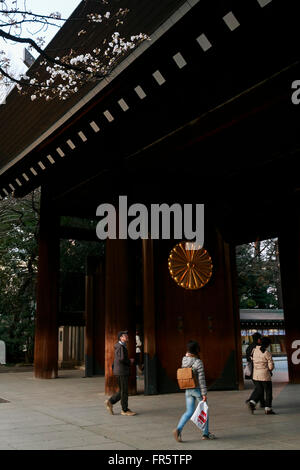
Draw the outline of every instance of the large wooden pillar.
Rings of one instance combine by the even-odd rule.
[[[105,374],[105,270],[104,259],[102,258],[98,263],[94,277],[95,283],[94,310],[94,332],[95,330],[94,339],[94,374]]]
[[[104,374],[105,326],[105,309],[104,274],[104,261],[99,257],[88,257],[86,267],[86,293],[85,316],[86,320],[85,339],[85,376],[90,377],[96,374]]]
[[[144,322],[144,394],[147,395],[157,394],[157,368],[156,345],[155,320],[155,298],[154,275],[154,266],[153,241],[150,239],[146,240],[143,240],[142,248],[143,252],[143,300]]]
[[[279,236],[279,251],[282,289],[284,312],[286,339],[286,347],[288,363],[289,379],[291,383],[300,384],[300,290],[299,288],[300,284],[300,213],[299,209],[295,209],[293,216],[288,219]]]
[[[105,264],[106,268],[105,291],[105,393],[108,395],[112,394],[117,388],[117,381],[115,376],[113,375],[112,366],[114,359],[114,346],[118,340],[117,335],[119,331],[128,330],[129,336],[128,352],[130,358],[135,358],[135,309],[134,294],[135,278],[132,272],[132,258],[129,252],[129,244],[128,240],[110,240],[108,239],[106,243],[106,255]],[[131,374],[129,378],[129,394],[136,394],[136,371],[135,366],[131,366]]]
[[[35,336],[34,367],[34,374],[36,378],[46,378],[44,379],[56,378],[58,373],[58,289],[59,267],[59,216],[51,205],[44,188],[42,188],[40,215],[39,250],[38,269],[37,292],[37,306]]]
[[[229,311],[232,311],[233,319],[233,332],[235,344],[235,354],[236,376],[236,383],[240,391],[244,389],[244,381],[242,357],[242,350],[241,333],[240,318],[237,275],[236,258],[236,250],[234,245],[225,243],[219,235],[219,243],[221,242],[224,246],[225,281],[225,290],[227,290]]]
[[[85,376],[90,377],[94,375],[94,274],[95,268],[94,263],[95,259],[87,258],[86,267],[85,290],[85,321],[86,325],[85,330]]]

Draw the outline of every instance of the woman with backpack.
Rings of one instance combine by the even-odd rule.
[[[270,338],[266,337],[262,337],[261,344],[256,346],[253,352],[253,381],[255,388],[249,399],[248,404],[249,409],[252,414],[256,408],[256,403],[261,399],[259,398],[264,397],[265,407],[265,414],[276,414],[272,409],[272,380],[271,382],[272,371],[274,368],[274,364],[271,353],[267,349],[271,342]]]
[[[206,401],[207,399],[207,390],[204,369],[203,363],[199,357],[200,348],[198,343],[195,341],[189,341],[187,345],[187,350],[186,354],[182,359],[182,368],[191,367],[196,380],[196,388],[190,388],[185,390],[186,406],[186,412],[182,415],[176,428],[173,432],[174,437],[177,442],[182,442],[182,438],[181,435],[183,427],[192,416],[195,410],[195,408],[201,400]],[[215,439],[214,435],[210,433],[208,429],[209,425],[208,418],[203,432],[202,440]]]

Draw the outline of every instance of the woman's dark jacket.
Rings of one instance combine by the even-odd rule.
[[[247,362],[251,362],[252,360],[252,353],[255,348],[256,348],[257,344],[258,343],[253,342],[247,347],[246,352],[246,356]]]

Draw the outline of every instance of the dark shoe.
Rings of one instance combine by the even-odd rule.
[[[177,428],[173,430],[173,434],[176,441],[178,442],[182,442],[181,435],[178,429]]]
[[[256,408],[254,404],[250,401],[247,403],[247,405],[251,414],[253,414]]]
[[[210,433],[207,434],[209,435],[204,435],[202,436],[202,440],[211,440],[216,438],[216,436],[214,434]]]
[[[123,411],[122,409],[121,414],[121,415],[126,416],[133,416],[137,414],[137,413],[134,412],[129,409],[127,411]]]
[[[110,414],[112,415],[114,414],[113,410],[113,406],[111,402],[108,400],[106,400],[105,403],[107,409]]]
[[[265,410],[265,414],[270,415],[275,415],[276,414],[272,409],[270,410]]]

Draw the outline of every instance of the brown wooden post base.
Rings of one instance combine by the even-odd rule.
[[[58,286],[59,264],[59,217],[52,208],[46,196],[44,189],[42,189],[40,216],[39,251],[37,293],[37,307],[35,337],[34,366],[34,374],[36,378],[41,378],[45,379],[56,378],[58,373]]]
[[[130,358],[135,358],[135,324],[133,294],[134,277],[131,271],[131,265],[129,251],[129,242],[126,240],[107,240],[106,245],[106,262],[105,260],[106,272],[105,295],[106,312],[105,323],[105,395],[111,395],[118,389],[117,382],[117,378],[113,375],[112,366],[114,359],[114,346],[118,341],[117,336],[119,331],[128,330],[129,336],[128,352]],[[132,365],[129,380],[129,394],[136,394],[136,368]]]

